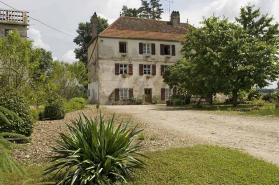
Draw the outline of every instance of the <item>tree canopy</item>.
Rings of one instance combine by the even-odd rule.
[[[78,46],[79,47],[75,49],[76,58],[83,62],[86,65],[88,61],[87,51],[87,47],[89,43],[92,38],[92,24],[89,20],[89,22],[81,23],[80,22],[77,31],[78,35],[74,40],[74,41]],[[107,19],[102,18],[99,16],[98,15],[97,24],[97,28],[98,34],[100,33],[109,26],[108,21]]]
[[[146,0],[141,0],[141,7],[137,8],[129,8],[125,5],[123,6],[122,11],[122,16],[135,17],[140,17],[148,19],[154,19],[158,20],[161,19],[161,16],[163,12],[162,5],[161,3],[160,5],[160,0],[150,0],[150,2],[149,2]]]
[[[273,18],[266,15],[261,15],[259,9],[253,11],[253,6],[249,6],[241,8],[240,17],[235,19],[238,22],[232,23],[225,18],[222,19],[214,15],[209,18],[204,18],[201,28],[190,28],[188,33],[184,38],[182,53],[184,58],[175,65],[168,68],[164,76],[165,81],[172,86],[177,86],[181,87],[187,92],[198,95],[202,94],[229,93],[233,93],[233,104],[237,106],[237,93],[242,90],[248,90],[255,86],[264,87],[268,85],[269,81],[275,81],[279,74],[278,65],[278,58],[279,42],[278,37],[279,33],[278,28],[278,23],[272,24]]]

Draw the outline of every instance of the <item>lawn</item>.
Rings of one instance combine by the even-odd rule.
[[[148,158],[143,159],[146,164],[144,169],[139,169],[135,170],[135,177],[130,180],[128,184],[179,184],[279,184],[279,167],[268,163],[262,160],[257,159],[241,152],[221,147],[207,146],[202,146],[198,146],[183,148],[175,148],[163,151],[147,152],[145,154]],[[59,177],[53,180],[50,176],[42,177],[43,169],[47,167],[50,164],[46,164],[41,166],[36,165],[25,167],[25,175],[21,177],[16,174],[3,174],[4,184],[7,185],[21,185],[26,184],[30,185],[35,184],[46,184],[42,182],[56,182]],[[52,185],[56,183],[48,183]]]
[[[193,147],[172,149],[164,151],[149,152],[145,154],[150,158],[145,159],[146,165],[144,170],[135,170],[135,179],[130,184],[279,184],[279,168],[276,166],[250,156],[241,152],[220,147],[208,146],[195,146]]]
[[[193,105],[187,105],[180,107],[187,110],[188,110],[211,111],[217,113],[231,113],[243,115],[262,116],[272,116],[279,117],[279,108],[275,109],[275,104],[271,103],[265,103],[265,105],[261,107],[260,106],[260,110],[253,110],[251,109],[257,105],[245,104],[239,104],[239,105],[235,107],[230,104],[212,104],[214,105],[206,104],[202,104],[202,108],[196,109],[198,108],[192,108]]]

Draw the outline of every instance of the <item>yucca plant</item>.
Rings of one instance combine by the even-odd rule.
[[[11,172],[15,172],[20,175],[21,175],[23,171],[19,164],[10,156],[13,155],[15,147],[22,150],[27,150],[26,148],[19,145],[6,140],[5,137],[19,137],[26,141],[31,142],[28,138],[22,135],[13,133],[0,133],[0,171]]]
[[[63,169],[66,171],[63,179],[59,184],[108,184],[121,181],[126,183],[126,178],[132,176],[132,168],[142,168],[143,162],[135,156],[142,155],[138,153],[140,146],[140,142],[134,140],[134,136],[141,132],[143,130],[137,130],[136,127],[130,129],[127,124],[120,124],[117,128],[114,124],[114,117],[107,122],[101,114],[99,118],[91,119],[90,120],[84,115],[78,119],[72,122],[72,124],[68,125],[69,135],[60,134],[62,140],[57,142],[59,148],[54,148],[55,155],[51,158],[59,163],[57,163],[45,170],[45,175],[54,172],[58,173]]]

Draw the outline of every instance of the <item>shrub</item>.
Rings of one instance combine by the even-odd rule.
[[[68,127],[70,135],[60,134],[62,140],[57,142],[59,147],[54,149],[55,155],[52,157],[54,161],[59,160],[59,163],[52,166],[45,170],[45,175],[50,173],[64,169],[67,171],[64,176],[63,183],[68,184],[107,184],[119,181],[126,181],[125,178],[131,176],[133,168],[137,168],[142,166],[142,161],[134,157],[140,148],[139,142],[133,145],[131,143],[134,136],[141,132],[135,129],[137,128],[129,129],[127,124],[123,126],[120,124],[116,129],[114,125],[114,117],[106,122],[100,114],[100,118],[95,120],[89,119],[85,116],[74,121]]]
[[[77,97],[70,100],[70,101],[65,103],[66,112],[72,112],[78,110],[80,110],[84,108],[86,104],[86,100],[83,98]]]
[[[260,100],[258,99],[260,99],[262,95],[259,91],[258,89],[254,88],[252,88],[249,93],[248,96],[248,100],[251,101],[254,99]]]
[[[21,119],[22,120],[16,119],[15,119],[10,115],[6,115],[7,119],[11,122],[8,125],[5,121],[1,120],[0,121],[0,132],[7,132],[21,134],[26,136],[30,136],[33,131],[34,126],[32,118],[30,112],[30,108],[25,99],[19,94],[13,90],[12,92],[10,91],[5,91],[1,97],[0,98],[0,106],[1,106],[13,112],[18,115]]]
[[[159,99],[159,97],[157,96],[153,96],[152,99],[152,104],[157,104]]]
[[[56,99],[51,99],[47,102],[49,102],[46,106],[44,112],[44,118],[47,118],[53,120],[63,119],[65,116],[66,112],[63,99],[60,97],[56,96]]]

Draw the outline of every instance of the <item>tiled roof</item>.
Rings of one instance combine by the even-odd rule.
[[[184,36],[187,32],[187,29],[189,25],[185,23],[181,23],[177,26],[175,26],[175,27],[168,22],[166,21],[162,21],[146,19],[130,17],[120,17],[112,24],[109,27],[99,34],[99,36],[107,37],[126,38],[146,39],[163,40],[179,41],[184,40]]]

